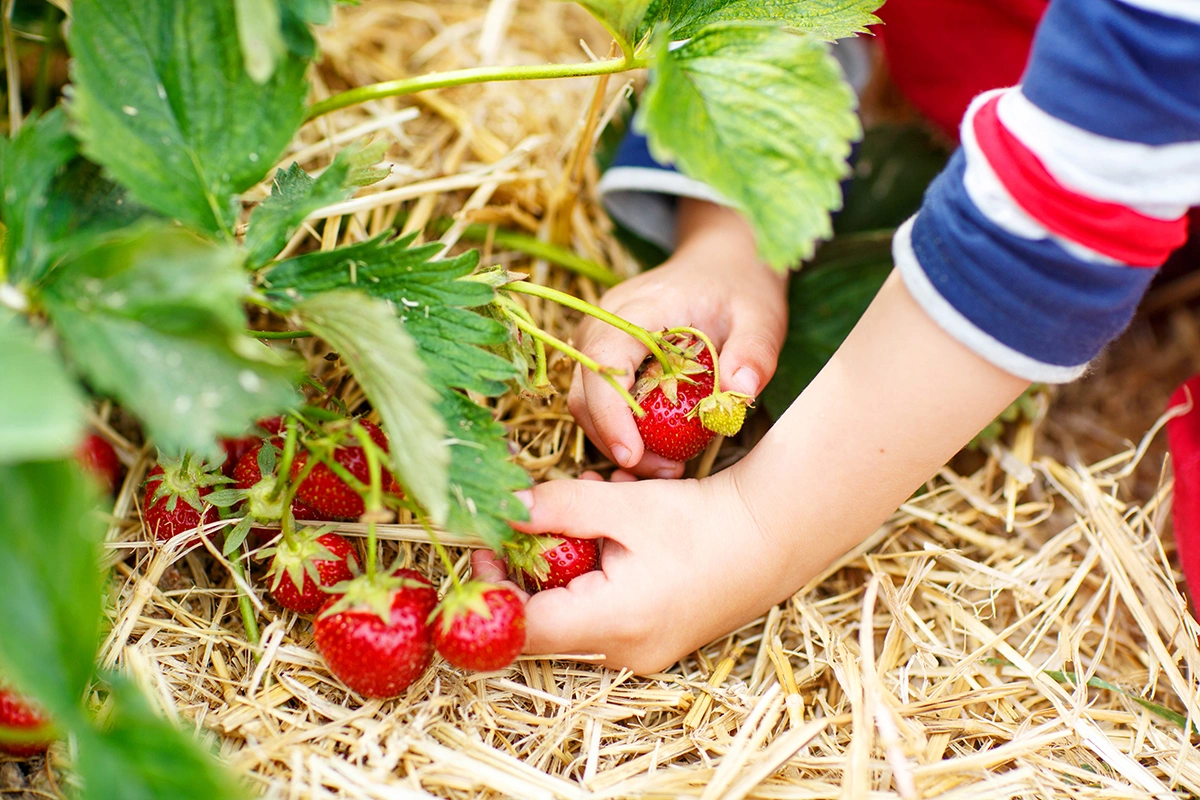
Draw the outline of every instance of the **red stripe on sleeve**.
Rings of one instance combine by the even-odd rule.
[[[1158,267],[1187,240],[1188,222],[1186,215],[1174,220],[1161,220],[1146,216],[1124,205],[1097,200],[1074,192],[1060,184],[1047,170],[1039,158],[1021,143],[1000,121],[997,111],[999,97],[995,97],[980,108],[973,121],[973,129],[980,147],[1000,181],[1019,206],[1049,231],[1104,255],[1135,267]]]

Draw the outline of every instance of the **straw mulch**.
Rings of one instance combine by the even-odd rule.
[[[400,700],[381,703],[350,696],[327,672],[312,645],[310,623],[262,602],[263,659],[253,661],[242,630],[231,573],[210,546],[181,553],[146,544],[135,499],[147,456],[131,446],[122,453],[133,467],[116,505],[109,534],[116,577],[104,661],[128,668],[181,724],[211,733],[224,757],[262,793],[281,798],[843,797],[1141,797],[1200,792],[1200,759],[1181,727],[1140,707],[1140,698],[1199,719],[1197,629],[1175,584],[1167,525],[1171,484],[1154,424],[1174,383],[1196,369],[1198,329],[1190,313],[1178,309],[1137,325],[1088,381],[1061,391],[1043,418],[1011,430],[1006,444],[948,466],[869,540],[768,616],[688,657],[668,673],[644,679],[565,661],[525,659],[501,674],[466,675],[440,662]],[[291,244],[294,250],[328,247],[385,230],[399,218],[412,230],[449,215],[535,231],[629,275],[635,266],[615,243],[594,198],[595,169],[583,155],[627,84],[618,78],[475,87],[369,104],[310,124],[291,156],[318,170],[337,148],[371,133],[392,137],[393,175],[342,207],[327,211]],[[343,10],[321,41],[327,58],[317,80],[320,93],[414,73],[470,65],[604,57],[609,45],[599,28],[573,5],[533,0],[453,0],[434,3],[376,0]],[[537,478],[577,475],[591,459],[560,395],[548,401],[501,399],[495,408],[520,449],[517,459]],[[596,288],[560,270],[485,246],[485,257],[594,299]],[[420,567],[445,580],[420,537],[401,525],[387,527],[387,558],[402,550]],[[542,325],[567,338],[574,320],[552,307],[535,307]],[[719,468],[743,453],[748,440],[726,444],[699,468]],[[1102,679],[1121,691],[1064,683],[1046,670]],[[557,360],[551,375],[565,388],[570,366]],[[362,398],[351,386],[344,394],[352,406]]]

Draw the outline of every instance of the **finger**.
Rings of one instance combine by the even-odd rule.
[[[754,397],[774,374],[787,329],[786,318],[778,314],[759,313],[743,313],[738,316],[720,353],[720,366],[722,378],[722,388],[740,392]]]
[[[625,401],[607,380],[594,372],[585,369],[579,383],[586,415],[590,419],[593,431],[592,441],[607,451],[619,466],[629,468],[641,461],[644,447],[632,413]],[[615,328],[598,332],[581,348],[602,366],[622,371],[622,375],[615,376],[616,381],[627,390],[633,386],[636,371],[648,353],[645,345]]]
[[[629,482],[635,482],[639,480],[638,476],[631,472],[626,470],[618,470],[611,476],[610,481],[614,483]]]
[[[472,576],[476,579],[484,582],[497,583],[507,579],[507,562],[489,550],[475,550],[471,555]]]
[[[582,538],[616,538],[620,530],[627,527],[628,510],[627,493],[630,487],[626,484],[589,480],[555,480],[534,487],[529,522],[511,522],[513,529],[531,534],[560,533]]]
[[[590,470],[582,473],[579,477],[580,480],[597,481],[604,481],[604,477],[594,470]]]
[[[614,615],[612,584],[603,572],[597,571],[578,577],[567,587],[539,592],[530,599],[526,606],[526,640],[524,652],[528,654],[583,654],[602,653],[604,647],[614,639],[615,627],[621,615]]]

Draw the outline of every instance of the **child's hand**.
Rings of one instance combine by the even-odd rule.
[[[819,544],[798,561],[784,555],[788,543],[762,530],[742,500],[731,470],[701,481],[637,481],[627,473],[619,473],[606,484],[594,472],[577,481],[561,480],[538,485],[533,491],[530,523],[513,526],[532,533],[558,533],[587,538],[603,537],[602,570],[576,578],[568,587],[536,593],[527,602],[527,653],[604,654],[604,665],[631,668],[640,675],[660,671],[700,646],[751,621],[782,600],[837,552],[823,556]],[[488,551],[477,551],[472,559],[475,577],[492,582],[505,579],[505,565]]]
[[[679,248],[669,261],[610,290],[599,305],[651,331],[690,325],[707,333],[719,349],[722,387],[754,396],[773,375],[787,327],[786,281],[757,260],[751,230],[736,212],[706,202],[683,200],[680,207]],[[587,435],[613,462],[642,476],[673,478],[682,474],[683,465],[645,451],[632,414],[613,388],[597,375],[577,368],[569,396],[569,408]],[[576,330],[575,345],[602,364],[626,371],[619,379],[627,388],[633,385],[635,371],[649,353],[641,343],[602,322],[588,318]]]

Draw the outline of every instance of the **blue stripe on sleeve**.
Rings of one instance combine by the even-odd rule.
[[[964,186],[965,158],[961,149],[930,187],[912,231],[912,246],[918,262],[935,291],[971,324],[1004,345],[1047,366],[1070,367],[1087,363],[1126,327],[1156,270],[1087,263],[1073,256],[1051,240],[1025,240],[1007,233],[989,221],[971,201]]]
[[[1024,96],[1047,113],[1090,132],[1120,140],[1156,145],[1200,140],[1200,25],[1169,17],[1112,0],[1053,0],[1039,27],[1022,86]]]

